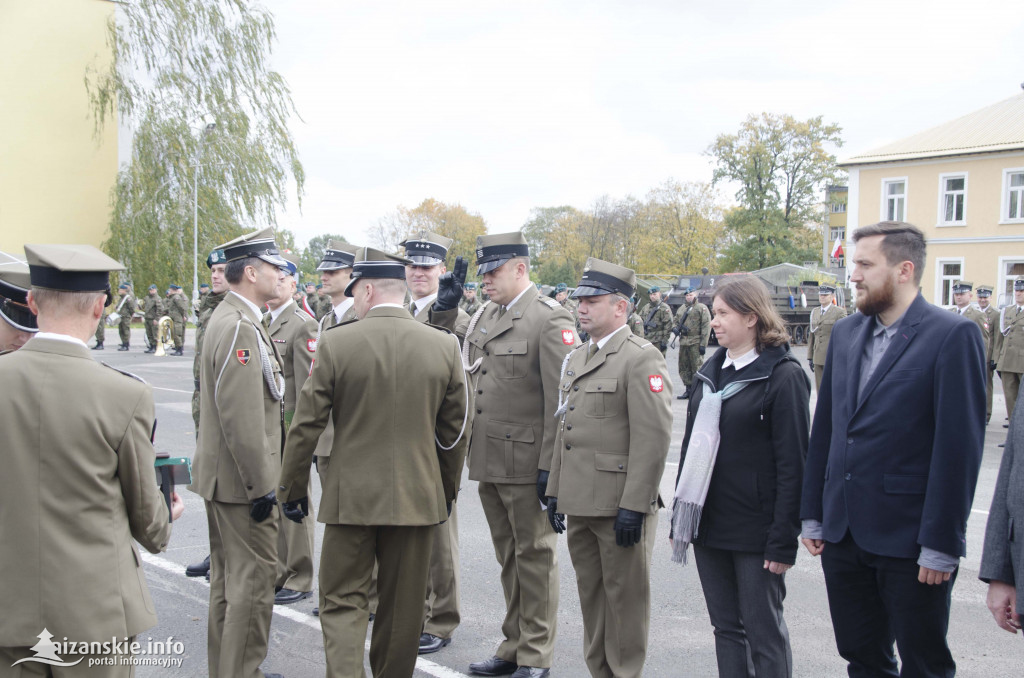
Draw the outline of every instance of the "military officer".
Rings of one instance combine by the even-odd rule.
[[[17,262],[9,262],[0,266],[0,355],[14,351],[22,347],[38,330],[36,317],[27,304],[27,293],[30,286],[30,274],[27,266]]]
[[[470,316],[456,304],[464,295],[459,288],[467,270],[460,256],[457,261],[455,274],[446,275],[445,260],[453,239],[425,230],[401,243],[410,262],[406,267],[406,281],[411,298],[410,311],[417,320],[448,329],[464,342]],[[459,598],[459,554],[457,504],[453,503],[449,519],[434,530],[430,561],[423,629],[419,642],[419,654],[433,653],[450,644],[453,633],[460,623]],[[442,279],[446,283],[442,289]]]
[[[310,372],[316,348],[317,322],[291,298],[297,286],[298,257],[285,252],[282,256],[288,263],[284,284],[280,295],[269,303],[269,333],[282,359],[282,369],[285,381],[284,410],[285,431],[289,428],[294,414],[297,398]],[[313,586],[313,563],[314,527],[312,518],[299,524],[282,518],[279,535],[275,604],[290,604],[310,597]]]
[[[455,500],[466,451],[467,388],[458,342],[454,336],[414,321],[403,306],[407,260],[365,248],[356,261],[345,294],[352,296],[359,322],[336,325],[321,335],[313,370],[300,395],[289,433],[279,487],[287,516],[301,521],[308,507],[308,487],[311,460],[327,421],[333,418],[337,429],[330,464],[325,471],[319,518],[325,525],[320,572],[320,616],[329,676],[363,677],[363,652],[369,615],[369,583],[375,560],[379,563],[379,600],[369,653],[373,675],[412,676],[415,667],[428,574],[429,553],[436,526],[447,519],[447,510]]]
[[[211,292],[201,300],[197,314],[195,355],[193,368],[194,390],[192,401],[192,411],[197,439],[199,430],[200,408],[200,362],[205,330],[214,311],[224,298],[229,288],[225,276],[226,262],[222,250],[213,250],[206,261],[211,277]],[[186,576],[192,577],[209,576],[210,558],[208,554],[203,560],[186,566]]]
[[[556,537],[537,502],[543,499],[554,445],[559,369],[567,353],[578,343],[572,316],[554,300],[538,293],[529,278],[529,248],[521,232],[479,236],[477,240],[478,274],[490,299],[472,319],[464,350],[475,396],[473,433],[470,443],[469,477],[479,482],[479,493],[498,559],[507,610],[502,627],[503,638],[492,658],[470,665],[470,671],[479,675],[547,676],[552,662],[558,599]]]
[[[697,300],[696,289],[689,287],[684,296],[685,303],[677,310],[675,323],[672,329],[672,335],[679,337],[678,361],[678,370],[684,386],[683,392],[678,395],[678,399],[686,399],[697,370],[702,365],[710,335],[710,313],[707,306]]]
[[[670,307],[662,300],[659,286],[652,286],[649,290],[649,296],[650,302],[645,308],[644,326],[646,338],[664,354],[667,350],[672,328],[673,315]]]
[[[119,316],[119,332],[121,343],[118,349],[120,351],[128,351],[130,347],[131,321],[133,316],[137,310],[136,302],[131,292],[131,286],[126,283],[122,283],[117,290],[120,298],[115,311]]]
[[[95,334],[95,343],[91,350],[104,350],[105,333],[105,329],[111,306],[109,302],[105,307],[100,321],[97,326]]]
[[[275,489],[281,461],[283,417],[282,403],[285,387],[279,355],[264,325],[262,307],[281,293],[286,263],[280,256],[270,228],[241,236],[219,247],[228,263],[224,274],[230,290],[212,315],[206,330],[200,369],[201,410],[192,489],[205,500],[211,551],[208,633],[208,666],[210,678],[261,678],[260,665],[266,655],[273,603],[278,529]]]
[[[645,338],[643,320],[636,310],[636,296],[635,294],[630,298],[629,315],[627,323],[634,335],[640,338]]]
[[[148,346],[144,353],[155,353],[159,337],[159,320],[165,313],[163,301],[158,295],[158,289],[155,284],[151,284],[148,289],[146,298],[143,303],[145,329]]]
[[[483,303],[477,297],[477,283],[473,282],[466,282],[464,285],[463,299],[460,303],[460,306],[471,318]]]
[[[179,356],[183,355],[184,338],[187,319],[189,312],[189,305],[181,286],[172,283],[169,287],[169,301],[168,314],[171,318],[173,325],[172,334],[174,345],[174,349],[171,355]]]
[[[1021,376],[1024,371],[1024,276],[1020,276],[1013,282],[1014,302],[1001,310],[997,335],[993,353],[997,357],[997,370],[1002,381],[1007,410],[1007,417],[1011,417],[1021,382]]]
[[[987,364],[986,377],[986,423],[991,419],[993,386],[993,374],[995,370],[995,357],[993,352],[999,330],[999,312],[991,303],[991,297],[993,290],[992,286],[979,285],[975,291],[979,310],[985,315],[989,330],[989,341],[986,347],[986,360]]]
[[[987,346],[991,339],[990,327],[984,313],[971,304],[971,299],[973,287],[973,282],[960,280],[954,282],[952,287],[954,302],[954,306],[950,310],[974,322],[982,333],[983,343]]]
[[[568,546],[575,571],[583,616],[585,660],[592,676],[613,678],[640,677],[645,659],[650,611],[650,564],[661,503],[658,488],[664,468],[671,435],[671,385],[664,356],[647,341],[634,336],[626,325],[630,299],[635,290],[635,271],[591,257],[573,296],[578,299],[581,323],[591,339],[571,353],[562,370],[557,418],[559,424],[546,492],[548,516],[554,530],[559,533],[565,530],[564,516],[568,516]]]
[[[807,354],[809,366],[814,374],[816,389],[820,389],[820,385],[827,354],[827,350],[833,327],[837,321],[847,316],[846,310],[835,304],[835,286],[824,284],[818,287],[819,307],[812,309],[810,316]]]
[[[110,294],[109,272],[125,267],[89,245],[25,245],[32,283],[25,302],[38,316],[39,332],[19,351],[0,359],[0,428],[4,433],[4,466],[0,481],[5,510],[0,511],[0,595],[8,613],[0,616],[0,673],[7,675],[51,675],[44,664],[26,663],[11,670],[11,665],[40,655],[32,649],[46,635],[81,643],[134,637],[157,623],[134,541],[154,554],[166,549],[171,531],[170,518],[179,519],[185,508],[177,493],[172,493],[170,511],[154,479],[155,454],[150,437],[155,425],[152,391],[145,383],[94,361],[85,343],[94,332]],[[89,666],[88,658],[113,657],[117,665],[125,655],[63,655],[59,676],[130,677],[132,666]],[[56,393],[63,396],[58,408],[53,405]]]

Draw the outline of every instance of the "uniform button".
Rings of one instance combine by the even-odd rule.
[[[511,437],[510,433],[506,433],[505,435],[506,439],[510,439]]]
[[[574,386],[573,389],[574,391],[578,391],[579,390],[579,386]]]
[[[480,389],[478,389],[477,393],[480,394],[481,394],[484,392]]]
[[[851,480],[852,475],[850,473],[846,473],[844,477],[847,481]]]
[[[573,425],[569,424],[566,426],[567,430],[572,430],[572,426]]]
[[[570,444],[566,444],[565,447],[566,450],[571,450],[571,446]]]
[[[513,349],[511,348],[509,348],[508,351],[508,353],[511,353]]]
[[[477,409],[476,412],[477,414],[481,414],[482,412],[482,410],[481,409]]]
[[[487,370],[485,369],[481,371],[483,375],[484,374],[487,374]]]
[[[618,470],[619,468],[620,470],[624,468],[624,466],[623,464],[619,464],[618,466]]]
[[[485,351],[485,356],[489,356],[489,351]]]
[[[602,390],[602,386],[599,385],[597,388],[598,390]]]
[[[249,485],[247,485],[247,489],[250,490],[254,489],[253,488],[253,486]]]
[[[569,407],[569,411],[570,409],[571,411],[575,409],[575,407],[574,405],[570,405]]]

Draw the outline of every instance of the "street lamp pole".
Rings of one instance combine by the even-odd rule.
[[[208,121],[200,134],[196,157],[193,166],[193,191],[194,195],[193,214],[193,275],[192,298],[194,308],[199,296],[198,289],[198,178],[203,144],[206,136],[216,127],[216,121]]]

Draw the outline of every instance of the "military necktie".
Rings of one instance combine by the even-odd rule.
[[[412,314],[414,318],[417,314],[417,309],[415,301],[411,301],[409,306],[409,310],[411,314]]]
[[[507,310],[505,306],[499,306],[498,317],[500,320],[506,311]]]
[[[589,362],[597,352],[598,352],[599,348],[597,344],[592,342],[589,347],[588,352],[587,358],[585,363],[589,363]]]

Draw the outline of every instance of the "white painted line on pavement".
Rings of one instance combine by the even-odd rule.
[[[171,392],[187,394],[192,395],[195,391],[189,391],[169,388],[152,386],[150,387],[154,390],[167,391]]]
[[[468,675],[419,657],[416,663],[416,669],[436,678],[467,678]],[[273,609],[274,614],[281,616],[319,631],[321,627],[318,619],[307,614],[283,606],[275,605]],[[139,551],[143,561],[148,564],[173,574],[184,577],[184,568],[179,564],[160,556],[143,551]],[[205,585],[205,578],[194,578],[196,585]],[[369,649],[370,644],[368,640],[365,644],[365,650]]]
[[[979,509],[974,509],[970,510],[974,513],[977,513],[985,515],[989,515],[989,511],[987,511]]]

